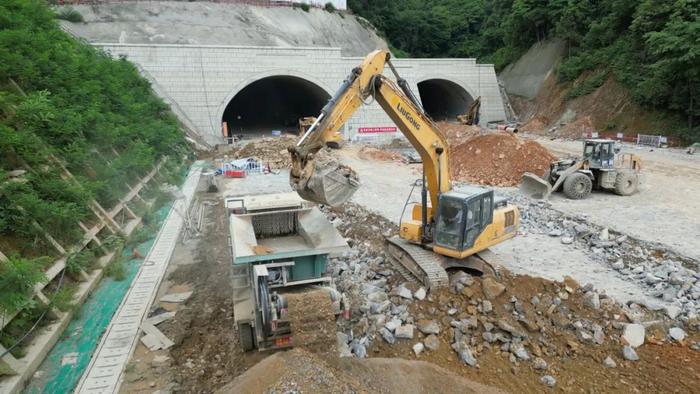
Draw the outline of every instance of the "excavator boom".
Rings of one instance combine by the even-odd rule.
[[[373,97],[417,150],[424,164],[424,171],[430,193],[431,202],[436,206],[439,193],[448,191],[450,187],[450,178],[447,160],[447,144],[445,138],[436,126],[424,113],[408,88],[404,80],[400,78],[391,64],[389,51],[378,50],[369,54],[360,66],[352,70],[339,89],[322,110],[316,121],[290,151],[292,158],[292,168],[290,174],[290,184],[304,199],[328,205],[338,205],[348,200],[359,186],[359,179],[351,169],[336,162],[318,162],[315,155],[369,97]],[[397,78],[398,84],[382,75],[387,64]]]

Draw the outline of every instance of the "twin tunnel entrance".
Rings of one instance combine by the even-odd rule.
[[[249,84],[236,94],[228,104],[224,112],[222,121],[225,122],[230,135],[270,135],[275,130],[294,133],[298,132],[298,122],[301,117],[317,116],[330,98],[329,93],[314,83],[305,79],[293,76],[282,75],[263,78]],[[451,81],[443,79],[429,79],[418,83],[418,94],[426,112],[435,121],[454,121],[459,114],[466,113],[473,99],[469,93],[459,85]]]

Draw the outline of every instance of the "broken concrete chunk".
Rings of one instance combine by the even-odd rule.
[[[424,343],[426,349],[433,351],[438,350],[440,343],[438,337],[435,335],[430,335],[425,338]]]
[[[140,339],[144,345],[152,351],[160,349],[166,350],[173,346],[175,343],[168,338],[157,328],[154,325],[144,322],[141,326],[142,331],[147,334],[140,338]]]
[[[419,300],[423,300],[425,298],[426,294],[426,292],[424,288],[422,287],[415,292],[413,296],[417,299]]]
[[[462,342],[456,342],[451,346],[454,351],[458,354],[461,361],[468,365],[474,367],[477,365],[477,361],[472,352],[469,346]]]
[[[530,358],[529,354],[525,348],[520,344],[519,344],[514,347],[510,347],[512,352],[518,359],[523,360],[529,360]]]
[[[640,346],[644,343],[645,339],[645,327],[641,324],[629,324],[625,326],[622,337],[627,343],[630,347],[635,348]]]
[[[679,342],[684,340],[686,337],[686,332],[682,329],[678,327],[674,327],[669,330],[669,336],[674,340]]]
[[[172,311],[174,312],[165,312],[148,318],[143,322],[148,323],[154,325],[154,326],[159,324],[165,321],[170,319],[175,316],[176,312]]]
[[[504,319],[499,319],[497,322],[497,326],[502,330],[507,332],[514,336],[523,338],[528,336],[527,335],[527,334],[520,329],[511,324]]]
[[[389,330],[393,332],[394,331],[399,327],[400,327],[402,323],[400,319],[394,318],[393,319],[385,323],[385,327]]]
[[[545,375],[540,378],[540,382],[545,385],[549,387],[554,387],[556,384],[556,380],[553,376],[549,375]]]
[[[497,281],[491,277],[487,277],[482,280],[482,289],[485,296],[488,300],[492,300],[496,298],[502,294],[505,290],[505,286]]]
[[[176,303],[180,303],[186,301],[191,296],[193,292],[189,291],[190,292],[174,293],[168,294],[161,297],[160,300],[161,302]]]
[[[677,306],[673,305],[668,305],[665,309],[667,316],[671,319],[675,319],[681,312],[681,308]]]
[[[403,286],[400,286],[396,289],[395,294],[403,298],[407,299],[411,299],[413,298],[411,290]]]
[[[414,335],[414,326],[411,324],[407,324],[396,328],[395,332],[395,336],[396,338],[405,339],[412,339]]]
[[[595,310],[600,309],[600,301],[599,296],[596,292],[592,291],[589,291],[584,295],[583,300],[584,305]]]
[[[635,351],[632,347],[628,346],[624,346],[623,351],[623,356],[626,360],[631,361],[637,361],[640,359],[639,358]]]
[[[385,327],[384,327],[379,330],[380,334],[385,341],[390,344],[394,344],[395,342],[395,338],[391,331]]]
[[[547,362],[543,359],[539,357],[538,357],[534,359],[533,365],[536,370],[546,370],[548,366]]]
[[[438,323],[434,320],[420,319],[416,324],[418,329],[424,334],[428,335],[431,334],[439,334],[440,330]]]
[[[604,367],[609,368],[614,368],[617,366],[615,361],[609,356],[603,361],[603,363]]]
[[[425,347],[423,343],[419,342],[412,347],[412,349],[417,357],[418,356],[423,352],[423,351]]]

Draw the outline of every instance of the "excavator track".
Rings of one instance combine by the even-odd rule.
[[[448,286],[449,280],[447,273],[441,262],[442,257],[432,252],[410,243],[396,236],[387,239],[387,251],[393,261],[409,272],[415,279],[429,289],[434,289]]]
[[[494,253],[487,249],[467,258],[460,260],[440,255],[404,240],[397,236],[386,238],[387,244],[387,251],[398,272],[407,280],[417,282],[429,289],[433,289],[449,286],[449,279],[447,269],[454,268],[471,270],[486,275],[498,276],[497,267],[501,265],[499,259]]]

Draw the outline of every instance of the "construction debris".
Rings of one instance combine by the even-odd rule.
[[[174,342],[165,336],[160,330],[150,323],[144,322],[141,326],[142,331],[146,334],[140,338],[141,342],[150,350],[153,351],[161,349],[167,350],[174,345]]]
[[[144,323],[150,324],[154,326],[155,326],[161,323],[174,317],[176,313],[177,312],[174,311],[170,312],[164,312],[154,316],[145,319]]]
[[[234,158],[254,158],[260,160],[265,166],[269,166],[272,169],[288,169],[291,165],[291,156],[287,148],[296,144],[299,137],[289,134],[285,134],[278,137],[266,137],[248,142],[234,153]],[[324,148],[317,153],[316,157],[320,159],[329,156],[331,152],[330,148]]]
[[[192,291],[188,291],[188,292],[177,293],[173,293],[162,296],[160,299],[161,302],[174,303],[180,303],[184,302],[188,299],[189,299],[193,292]]]

